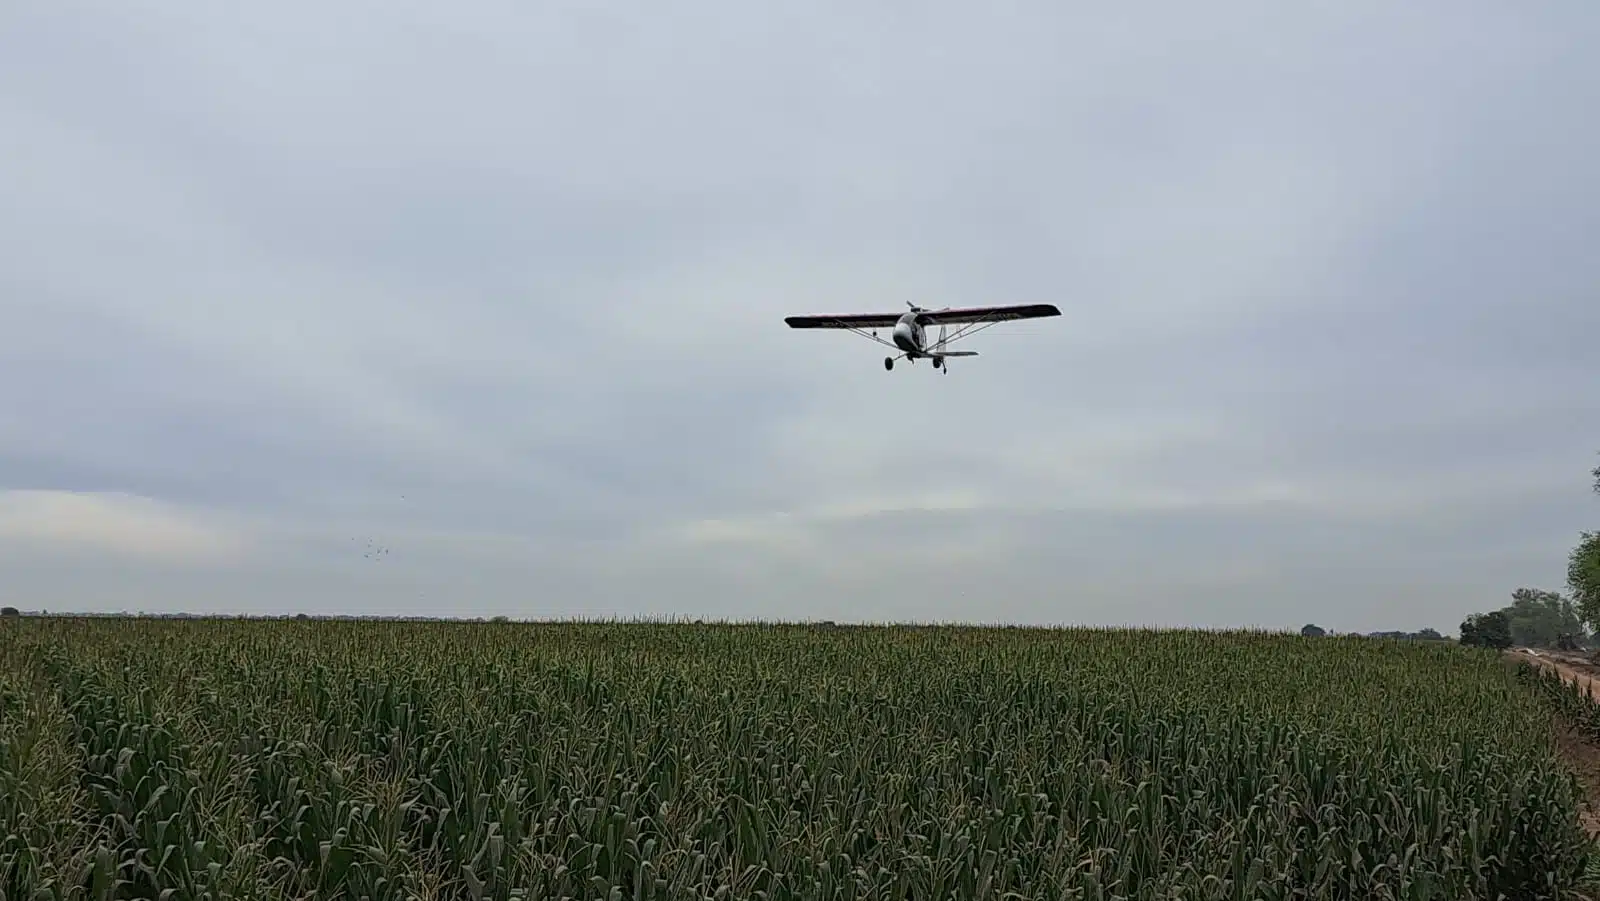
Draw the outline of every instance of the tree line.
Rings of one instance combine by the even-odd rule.
[[[1417,631],[1411,632],[1400,630],[1386,630],[1363,633],[1347,633],[1354,635],[1361,635],[1365,637],[1420,641],[1449,641],[1447,637],[1432,628],[1424,628]],[[1300,629],[1300,635],[1308,637],[1321,637],[1333,634],[1315,624],[1307,624]]]

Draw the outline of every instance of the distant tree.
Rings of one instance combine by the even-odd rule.
[[[20,616],[20,612],[16,607],[7,606],[0,609],[0,616],[8,618]]]
[[[299,613],[294,617],[298,621],[306,621],[310,618],[307,614],[302,612],[303,613]]]
[[[1600,634],[1600,531],[1580,533],[1580,543],[1570,552],[1567,573],[1568,586],[1580,617],[1592,629]]]
[[[1514,644],[1532,647],[1556,647],[1562,636],[1577,636],[1583,634],[1583,624],[1578,610],[1572,601],[1555,592],[1523,587],[1512,593],[1513,603],[1503,609],[1508,619]]]
[[[1513,642],[1509,618],[1504,610],[1497,610],[1488,613],[1474,614],[1467,617],[1460,626],[1460,645],[1469,646],[1503,649],[1511,646]]]
[[[1322,628],[1314,624],[1306,624],[1300,631],[1300,635],[1308,637],[1322,637],[1326,635],[1326,631]]]
[[[1378,631],[1366,633],[1366,637],[1410,641],[1437,640],[1443,640],[1443,636],[1435,630],[1427,628],[1414,632],[1409,632],[1402,630],[1396,630]]]
[[[1595,633],[1596,638],[1600,640],[1600,532],[1580,532],[1580,543],[1570,552],[1567,575],[1568,586],[1581,618]],[[1590,472],[1594,479],[1593,490],[1600,495],[1600,465]]]

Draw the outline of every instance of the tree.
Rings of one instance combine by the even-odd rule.
[[[1489,613],[1473,614],[1467,617],[1460,626],[1460,645],[1482,647],[1501,650],[1511,646],[1513,642],[1509,618],[1504,610],[1498,610]]]
[[[1580,533],[1580,543],[1570,552],[1567,572],[1568,588],[1572,595],[1581,618],[1591,629],[1600,635],[1600,532],[1585,532]],[[1600,465],[1590,473],[1595,479],[1593,490],[1600,495]]]
[[[1322,637],[1326,635],[1325,630],[1314,624],[1306,624],[1300,631],[1300,635],[1308,637]]]
[[[20,612],[16,607],[7,606],[0,609],[0,616],[8,618],[20,616]]]
[[[1570,552],[1567,573],[1568,586],[1581,619],[1596,631],[1600,633],[1600,532],[1582,532],[1580,536],[1580,543]]]
[[[1576,642],[1583,633],[1583,625],[1577,609],[1572,601],[1555,592],[1524,587],[1512,592],[1513,603],[1502,609],[1508,620],[1513,642],[1518,645],[1549,648]]]

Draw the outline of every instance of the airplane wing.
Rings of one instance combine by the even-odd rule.
[[[1052,304],[1021,305],[960,308],[923,312],[920,317],[925,325],[982,323],[1059,316],[1060,310]],[[894,327],[902,314],[896,313],[852,314],[791,316],[784,319],[790,327],[800,329],[832,328],[837,329],[873,329]]]
[[[806,329],[830,328],[837,329],[865,329],[892,328],[898,321],[901,314],[870,314],[813,315],[785,317],[785,321],[791,328]]]
[[[960,308],[925,312],[921,317],[925,324],[964,324],[1050,317],[1060,315],[1059,309],[1053,304],[1034,304],[984,307]]]

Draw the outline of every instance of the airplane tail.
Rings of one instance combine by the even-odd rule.
[[[939,336],[929,356],[938,358],[951,357],[963,357],[978,356],[978,351],[963,351],[947,350],[947,325],[941,322]]]

